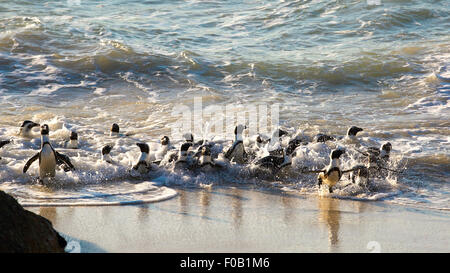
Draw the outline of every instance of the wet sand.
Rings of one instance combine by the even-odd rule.
[[[135,206],[87,207],[45,207],[28,209],[49,219],[57,230],[72,240],[80,243],[80,252],[369,252],[373,251],[388,252],[450,252],[450,213],[445,211],[426,210],[394,205],[384,202],[365,202],[316,197],[240,188],[223,187],[201,190],[177,189],[179,196],[166,201]]]

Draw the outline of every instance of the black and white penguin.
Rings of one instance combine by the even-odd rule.
[[[211,151],[210,147],[205,145],[206,146],[203,146],[201,150],[201,154],[197,162],[196,170],[197,169],[201,171],[206,172],[222,169],[222,165],[217,164],[212,160],[211,155]]]
[[[318,184],[320,188],[323,183],[327,185],[330,193],[332,193],[332,187],[340,180],[342,176],[342,172],[340,168],[340,157],[345,151],[341,149],[334,149],[330,154],[330,159],[331,161],[329,165],[326,169],[319,173],[318,178]]]
[[[192,164],[192,160],[189,156],[188,152],[189,148],[193,145],[191,142],[184,142],[180,147],[179,153],[177,159],[174,163],[174,170],[179,169],[187,169],[191,168]]]
[[[110,132],[110,136],[119,136],[120,134],[120,128],[118,124],[114,123],[113,122]]]
[[[161,147],[155,152],[154,156],[155,160],[152,162],[158,165],[164,160],[166,162],[171,162],[174,160],[177,153],[176,152],[168,154],[169,150],[173,150],[170,140],[168,136],[163,136],[160,141]],[[165,158],[167,154],[168,158],[165,159]]]
[[[2,140],[4,141],[0,141],[0,149],[4,146],[12,142],[9,140]],[[1,160],[1,156],[0,158]]]
[[[269,154],[273,156],[283,156],[282,139],[282,137],[288,135],[288,132],[284,130],[278,128],[272,133],[272,137],[267,141],[269,142],[268,149]]]
[[[114,164],[114,162],[111,157],[110,153],[113,147],[109,144],[102,147],[102,160],[108,163],[113,164]]]
[[[288,147],[282,150],[282,156],[276,155],[270,155],[262,158],[258,160],[255,164],[260,167],[270,170],[274,175],[284,168],[292,165],[292,157],[297,147],[299,147],[302,143],[300,139],[294,139],[289,142]]]
[[[327,141],[334,141],[335,139],[334,137],[324,134],[320,133],[316,135],[315,135],[313,139],[314,142],[321,142],[323,143]]]
[[[193,148],[198,147],[204,144],[205,142],[204,140],[200,140],[195,142],[194,139],[194,137],[192,133],[186,133],[182,136],[184,137],[186,142],[192,143],[192,146]]]
[[[39,177],[41,180],[45,178],[51,177],[55,177],[55,170],[57,165],[64,165],[64,170],[67,171],[75,169],[70,160],[68,156],[61,154],[54,150],[50,142],[49,137],[49,128],[47,124],[41,125],[41,148],[40,152],[35,155],[28,160],[25,165],[23,169],[23,173],[27,173],[26,172],[33,162],[39,159]]]
[[[144,174],[148,173],[151,169],[151,166],[149,162],[148,161],[150,149],[149,150],[149,145],[145,143],[136,143],[136,145],[140,148],[141,154],[139,159],[137,163],[133,166],[133,170],[135,170],[139,172],[140,174]]]
[[[353,183],[355,183],[357,177],[363,184],[369,185],[370,181],[370,177],[379,177],[385,175],[384,170],[390,170],[386,168],[386,166],[389,160],[390,154],[392,147],[391,143],[387,142],[387,143],[382,144],[380,148],[374,147],[369,147],[366,152],[357,151],[366,156],[366,165],[359,165],[353,168],[353,170],[350,174],[350,178]]]
[[[36,127],[41,125],[39,124],[29,120],[25,120],[22,124],[19,130],[19,136],[26,138],[34,138],[34,136],[32,132],[32,130],[35,126]]]
[[[138,132],[129,131],[125,132],[121,132],[120,129],[119,125],[117,123],[113,123],[111,127],[110,134],[111,137],[127,137],[132,136],[138,133]]]
[[[188,142],[194,144],[194,137],[192,133],[185,133],[183,136],[186,142]]]
[[[242,133],[247,127],[243,125],[237,125],[235,128],[234,132],[235,136],[235,140],[232,145],[227,151],[224,156],[227,159],[231,162],[235,162],[239,164],[243,164],[247,161],[246,157],[247,157],[244,146],[243,141]]]
[[[346,139],[352,141],[357,141],[356,135],[363,130],[362,128],[355,126],[353,126],[349,128],[347,132]]]
[[[344,140],[355,141],[357,140],[356,135],[363,130],[362,128],[355,126],[351,126],[347,131],[347,133],[345,137],[343,138]],[[320,133],[315,136],[314,135],[313,141],[316,142],[320,142],[324,143],[327,141],[335,141],[336,139],[337,138],[332,136],[325,134]],[[342,139],[342,137],[338,138],[341,139]]]
[[[265,145],[271,140],[269,139],[264,139],[259,133],[256,137],[255,142],[255,147],[258,149],[260,149],[264,147],[264,145]]]
[[[77,132],[73,131],[71,131],[70,139],[64,143],[64,148],[73,149],[78,149],[78,136]]]

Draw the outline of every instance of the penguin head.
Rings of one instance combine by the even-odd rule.
[[[161,139],[161,145],[168,145],[170,141],[168,136],[163,136]]]
[[[236,126],[234,132],[235,135],[242,135],[243,131],[248,128],[247,127],[247,126],[239,124],[239,125]]]
[[[391,149],[392,151],[392,146],[390,142],[386,142],[388,143],[384,143],[381,147],[381,150],[385,151],[386,153],[390,153]]]
[[[113,147],[110,145],[105,145],[102,149],[102,155],[106,155],[110,153]]]
[[[363,129],[359,127],[355,126],[353,126],[349,128],[347,132],[347,135],[350,136],[356,136],[358,132],[363,131]]]
[[[111,128],[111,133],[119,133],[120,129],[118,124],[114,123]]]
[[[263,141],[260,135],[258,135],[256,139],[256,142],[260,144],[264,143],[263,142]]]
[[[205,145],[205,146],[202,147],[201,151],[201,155],[206,156],[211,156],[211,151],[210,147]]]
[[[332,160],[333,159],[339,159],[342,154],[345,153],[345,150],[341,149],[336,149],[332,151],[330,156]]]
[[[72,131],[70,136],[70,140],[78,140],[78,134],[74,131]]]
[[[148,144],[144,143],[136,143],[136,144],[140,149],[141,153],[145,153],[149,154],[150,149],[149,148]]]
[[[41,135],[48,135],[49,133],[49,126],[46,124],[45,124],[41,126],[40,129]]]
[[[192,143],[194,142],[194,138],[192,134],[193,133],[185,133],[183,136],[187,142],[191,142]]]
[[[32,129],[33,127],[40,126],[40,124],[34,122],[29,120],[26,120],[22,123],[21,128],[23,128]]]
[[[183,143],[180,148],[180,151],[183,152],[187,152],[190,146],[191,147],[193,144],[190,142],[185,142],[187,143]]]

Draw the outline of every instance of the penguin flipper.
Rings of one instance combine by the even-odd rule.
[[[26,173],[28,169],[34,161],[35,161],[39,158],[39,154],[41,153],[38,153],[36,154],[27,161],[23,169],[23,173]]]
[[[66,165],[67,168],[64,168],[64,171],[68,171],[75,170],[75,168],[73,164],[71,162],[69,157],[68,156],[55,151],[56,159],[58,165],[62,165],[62,164]]]

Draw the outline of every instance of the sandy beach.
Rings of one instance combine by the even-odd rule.
[[[373,252],[450,252],[450,214],[445,211],[427,210],[395,205],[384,202],[367,202],[344,200],[322,197],[306,196],[243,188],[217,187],[212,189],[176,189],[180,195],[167,201],[136,206],[83,207],[54,207],[28,208],[52,221],[54,227],[70,241],[80,243],[80,252]]]

